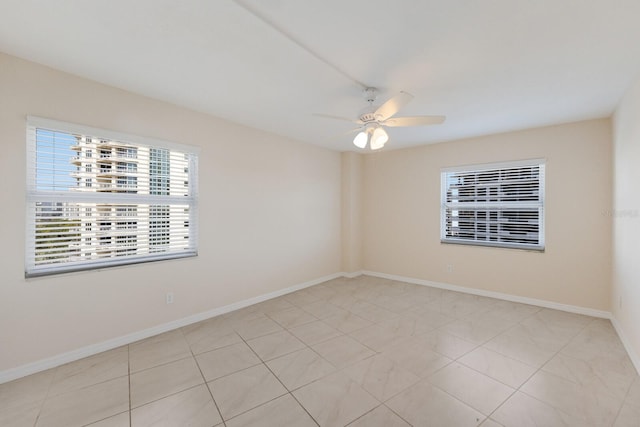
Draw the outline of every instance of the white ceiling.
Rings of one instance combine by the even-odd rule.
[[[380,102],[404,89],[416,97],[399,115],[446,114],[445,125],[388,130],[391,138],[384,150],[539,126],[609,116],[634,78],[640,74],[640,0],[627,0],[132,0],[0,0],[0,51],[110,85],[221,117],[232,121],[340,151],[355,149],[349,136],[338,136],[354,127],[348,123],[316,117],[315,112],[356,118],[365,105],[360,84],[380,88]]]

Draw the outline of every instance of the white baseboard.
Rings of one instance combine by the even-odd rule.
[[[328,281],[340,277],[350,277],[345,273],[337,273],[302,283],[276,291],[203,312],[119,337],[84,347],[51,357],[0,372],[0,384],[55,367],[125,345],[156,335],[198,322],[258,303]]]
[[[354,278],[362,275],[363,273],[363,271],[361,269],[360,271],[352,272],[349,273],[345,272],[341,273],[343,277],[350,278]]]
[[[421,285],[434,287],[442,289],[456,291],[475,295],[488,297],[537,306],[596,317],[610,320],[639,376],[640,374],[640,358],[631,345],[618,320],[609,312],[594,309],[525,297],[516,296],[508,294],[471,288],[419,279],[371,271],[362,271],[363,274],[371,276]]]
[[[616,318],[612,316],[611,321],[622,343],[626,350],[628,355],[639,376],[640,374],[640,358],[632,346],[626,335],[619,322]]]
[[[612,317],[610,312],[583,307],[559,303],[550,301],[524,297],[503,293],[466,287],[401,276],[371,271],[363,271],[363,274],[371,276],[400,281],[454,291],[481,296],[521,303],[548,308],[595,317],[609,319]]]
[[[371,276],[471,294],[516,302],[596,317],[610,319],[636,369],[640,374],[640,359],[631,346],[618,322],[609,312],[548,301],[483,290],[413,278],[371,271],[357,271],[336,273],[269,293],[173,321],[78,349],[0,372],[0,384],[71,362],[147,338],[252,305],[334,279],[341,277],[354,278],[364,274]]]

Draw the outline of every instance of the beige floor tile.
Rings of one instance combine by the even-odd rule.
[[[607,392],[596,389],[584,387],[567,380],[540,370],[526,383],[521,387],[521,391],[550,405],[563,412],[588,424],[603,426],[612,424],[623,402],[615,398]]]
[[[189,346],[183,335],[181,330],[174,330],[134,343],[129,346],[129,359],[131,372],[135,372],[178,360],[192,355]]]
[[[626,365],[631,364],[627,353],[622,343],[610,324],[600,322],[604,319],[598,319],[588,326],[580,333],[572,339],[570,343],[562,349],[562,353],[572,357],[590,362],[599,360],[608,362],[613,366],[617,364]]]
[[[316,427],[317,425],[309,415],[289,393],[242,414],[226,422],[227,427],[283,427],[287,426],[304,427]]]
[[[306,290],[310,296],[317,298],[317,300],[326,300],[336,294],[336,291],[328,287],[323,284],[319,284],[308,288]]]
[[[272,371],[289,390],[294,390],[311,382],[335,372],[336,368],[312,350],[307,348],[267,362],[266,364]]]
[[[277,297],[279,298],[274,298],[255,305],[255,307],[261,311],[266,314],[291,308],[296,306],[288,301],[283,297]]]
[[[414,384],[420,380],[418,376],[408,371],[387,358],[377,355],[356,363],[346,368],[342,371],[363,388],[377,399],[382,402],[387,400]]]
[[[177,393],[137,408],[133,409],[131,413],[131,421],[132,427],[141,427],[165,425],[172,426],[211,427],[223,422],[206,385],[202,384],[193,388]]]
[[[427,328],[431,330],[434,330],[452,322],[456,320],[455,318],[441,313],[434,309],[429,305],[421,305],[413,308],[406,312],[403,316],[411,317],[417,319],[423,328]]]
[[[564,343],[551,336],[549,337],[531,336],[529,333],[521,324],[497,336],[483,345],[484,347],[537,368],[541,367],[557,353],[561,349]]]
[[[45,401],[37,423],[37,427],[53,427],[58,426],[63,427],[82,426],[129,410],[129,381],[127,377],[121,377],[67,393],[59,395]]]
[[[378,324],[386,329],[394,331],[398,336],[416,336],[425,334],[432,331],[438,327],[415,316],[403,315],[387,321],[379,322]]]
[[[0,385],[0,409],[16,406],[21,406],[30,403],[43,401],[47,395],[50,385],[55,375],[55,368],[8,382]]]
[[[390,409],[414,426],[462,427],[471,426],[478,426],[486,417],[479,412],[423,380],[390,400],[386,404]]]
[[[637,406],[633,406],[629,404],[625,404],[621,409],[614,423],[613,427],[640,427],[640,410]]]
[[[350,308],[350,311],[363,318],[368,321],[376,323],[392,319],[398,317],[398,314],[369,303],[361,302],[356,304]]]
[[[121,347],[108,351],[73,362],[61,366],[56,369],[55,375],[49,391],[49,396],[52,396],[75,390],[129,374],[128,347]]]
[[[264,362],[304,348],[307,346],[288,331],[281,331],[260,337],[247,341],[247,343]]]
[[[423,342],[418,342],[410,340],[397,346],[388,349],[381,353],[385,357],[393,361],[398,365],[418,376],[423,378],[429,375],[450,363],[452,360],[444,356],[431,350],[429,346]]]
[[[130,413],[127,411],[107,418],[91,424],[86,427],[130,427]]]
[[[285,328],[290,328],[318,320],[316,317],[301,309],[297,307],[287,309],[283,310],[274,312],[268,314],[268,318],[269,317]]]
[[[348,336],[342,336],[311,346],[315,351],[332,364],[339,369],[371,356],[375,354],[375,352],[359,343],[359,342]]]
[[[445,391],[470,406],[488,416],[509,397],[515,392],[515,389],[507,386],[465,366],[459,363],[454,362],[428,377],[428,381],[433,385]]]
[[[319,319],[323,319],[332,316],[346,313],[347,311],[327,301],[317,301],[317,302],[303,306],[301,308],[312,315]]]
[[[439,330],[416,337],[415,341],[423,343],[430,349],[447,357],[452,359],[456,359],[468,353],[477,347],[477,344],[471,342]]]
[[[535,338],[548,339],[556,340],[564,346],[584,329],[584,325],[571,321],[554,321],[553,316],[545,315],[546,311],[542,311],[531,316],[519,323],[519,326],[525,330],[528,334]]]
[[[223,418],[227,420],[287,393],[287,391],[271,372],[262,364],[255,366],[218,379],[208,383],[210,389],[221,413]]]
[[[550,325],[555,325],[555,327],[564,329],[579,330],[583,329],[588,326],[591,322],[595,320],[593,317],[551,309],[544,308],[534,315],[545,320]]]
[[[634,381],[628,391],[626,398],[626,402],[636,407],[640,408],[640,376],[636,375],[634,377]]]
[[[398,330],[394,328],[388,328],[378,324],[373,324],[373,325],[357,330],[349,334],[353,338],[370,349],[379,352],[391,346],[397,345],[410,335],[408,330]]]
[[[322,295],[309,292],[309,290],[304,289],[285,295],[284,297],[287,301],[299,307],[310,304],[319,300],[323,299]]]
[[[243,341],[226,321],[220,317],[216,317],[207,321],[200,322],[194,325],[190,325],[182,329],[184,335],[193,353],[198,354],[231,345]]]
[[[348,425],[350,427],[411,427],[408,423],[394,413],[384,405],[380,405],[371,411],[365,414]]]
[[[361,317],[349,312],[334,315],[322,320],[331,326],[344,333],[349,333],[354,331],[368,326],[374,323],[366,320]]]
[[[542,370],[553,374],[573,382],[583,387],[598,388],[605,390],[620,400],[624,399],[634,379],[635,369],[630,361],[625,360],[616,362],[603,358],[595,358],[588,361],[574,358],[560,353],[553,357],[548,363],[543,366]]]
[[[479,426],[482,427],[505,427],[493,420],[488,418]]]
[[[459,362],[494,379],[514,388],[518,388],[536,372],[537,369],[511,358],[507,357],[483,347],[479,347],[457,360]]]
[[[0,426],[23,427],[33,427],[40,412],[43,402],[39,401],[22,403],[15,403],[11,406],[5,406],[4,402],[0,402]]]
[[[236,331],[244,340],[248,340],[254,338],[283,330],[283,329],[279,324],[264,315],[263,317],[254,318],[249,320],[244,320],[236,323],[234,327]]]
[[[354,382],[340,373],[335,373],[303,387],[293,392],[294,396],[321,426],[343,426],[354,420],[379,405],[378,401]]]
[[[594,425],[587,425],[584,420],[574,418],[566,414],[551,406],[525,394],[520,392],[517,392],[490,416],[505,427],[597,427]]]
[[[256,319],[265,318],[265,315],[259,304],[255,304],[239,309],[233,311],[225,314],[222,317],[227,321],[230,326],[234,327],[238,324],[250,321]]]
[[[130,382],[131,388],[131,407],[134,408],[193,387],[205,382],[194,359],[190,357],[185,359],[180,360],[132,374]]]
[[[475,313],[479,313],[487,310],[490,304],[485,299],[471,295],[456,294],[454,295],[446,294],[436,302],[429,304],[430,308],[440,313],[450,317],[459,318]]]
[[[391,311],[397,314],[403,314],[408,310],[420,304],[420,301],[416,301],[411,295],[406,296],[404,291],[400,295],[394,296],[383,295],[369,300],[372,303],[387,310]]]
[[[533,315],[541,310],[541,308],[535,306],[507,301],[498,301],[493,305],[492,305],[490,310],[482,314],[481,317],[486,318],[497,318],[510,325],[517,323]]]
[[[260,364],[260,360],[251,349],[243,342],[205,353],[196,356],[196,360],[206,381],[210,381],[218,378],[247,368],[255,365]]]
[[[335,295],[327,299],[327,301],[335,305],[340,308],[347,310],[354,304],[361,300],[355,297],[352,293],[346,293],[342,294]]]
[[[512,325],[501,320],[488,317],[484,317],[481,315],[472,315],[457,320],[442,327],[440,330],[457,336],[471,342],[478,344],[482,344],[498,335],[511,327]]]
[[[342,335],[342,333],[333,327],[321,321],[315,321],[290,329],[289,331],[304,343],[310,346]]]

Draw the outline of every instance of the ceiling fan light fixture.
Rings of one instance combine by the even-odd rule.
[[[360,131],[355,137],[353,141],[354,145],[359,148],[365,148],[367,144],[368,140],[368,136],[367,132],[364,131]]]
[[[385,143],[388,141],[389,137],[385,130],[381,127],[377,127],[373,132],[371,139],[370,146],[372,150],[376,150],[384,147]]]

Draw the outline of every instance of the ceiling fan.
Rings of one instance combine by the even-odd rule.
[[[348,121],[360,125],[359,127],[348,132],[349,133],[359,131],[352,142],[359,148],[365,148],[369,143],[371,150],[376,150],[382,148],[389,139],[385,127],[394,127],[417,126],[440,124],[445,121],[445,116],[425,116],[393,117],[398,111],[413,99],[412,95],[406,92],[401,92],[388,100],[377,108],[373,107],[373,103],[377,97],[377,92],[376,88],[369,87],[364,89],[363,93],[370,106],[355,120],[335,116],[320,114],[317,116],[333,119]]]

